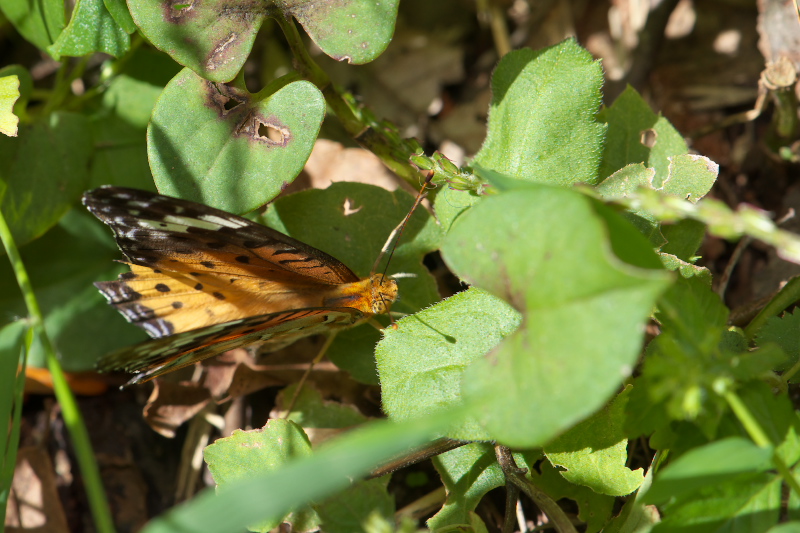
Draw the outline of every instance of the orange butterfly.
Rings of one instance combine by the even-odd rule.
[[[386,313],[397,297],[397,281],[380,273],[361,280],[347,266],[325,253],[274,230],[235,215],[200,204],[135,189],[105,186],[83,194],[83,204],[112,230],[131,270],[120,275],[118,280],[94,283],[106,298],[130,322],[143,328],[153,339],[104,356],[96,365],[99,371],[123,370],[137,374],[128,384],[139,383],[221,353],[259,342],[275,349],[306,336],[359,325],[375,315]]]

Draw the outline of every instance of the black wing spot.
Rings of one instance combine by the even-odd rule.
[[[136,278],[137,276],[138,275],[131,271],[128,272],[120,273],[119,278],[121,280],[131,280]]]
[[[224,300],[226,299],[224,295],[221,293],[217,292],[213,292],[212,295],[213,296],[218,299],[220,300]]]
[[[250,258],[251,257],[242,255],[243,256],[238,256],[234,259],[238,262],[245,264],[249,264],[250,260]]]
[[[157,284],[156,284],[154,288],[159,292],[165,293],[171,291],[170,287],[165,284],[161,283]]]
[[[190,272],[189,275],[191,276],[198,277],[202,275],[201,273],[197,272]]]
[[[155,269],[152,271],[157,274],[161,274],[162,272],[161,270]]]
[[[176,301],[171,304],[174,309],[181,309],[183,306],[183,302],[177,301]]]
[[[203,290],[204,286],[202,285],[204,284],[198,283],[194,286],[194,289],[199,291]]]
[[[215,264],[212,262],[208,261],[204,261],[199,264],[209,269],[213,269],[215,268]]]
[[[300,259],[292,259],[282,260],[278,261],[279,264],[302,263],[314,261],[317,259],[310,257],[306,257],[308,258]]]

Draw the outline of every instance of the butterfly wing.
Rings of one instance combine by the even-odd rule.
[[[312,308],[288,311],[244,318],[225,323],[216,324],[166,337],[156,338],[104,356],[97,364],[98,371],[114,371],[121,370],[137,374],[128,384],[140,383],[230,350],[256,343],[273,341],[286,344],[306,336],[352,326],[365,319],[364,313],[350,308],[334,308],[328,309]]]
[[[118,245],[130,263],[131,271],[121,275],[118,280],[95,284],[109,301],[131,322],[145,329],[152,337],[156,338],[256,315],[263,315],[290,309],[321,307],[327,290],[340,284],[356,282],[360,279],[341,262],[323,252],[262,225],[214,208],[141,190],[116,187],[101,187],[85,194],[82,201],[95,216],[112,228]]]

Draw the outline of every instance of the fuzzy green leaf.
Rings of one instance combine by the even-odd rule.
[[[597,493],[615,496],[624,496],[630,494],[640,486],[645,476],[641,468],[633,471],[625,466],[627,459],[627,440],[624,435],[623,424],[630,388],[627,388],[609,405],[588,419],[580,423],[546,445],[544,451],[551,463],[562,469],[560,473],[570,482],[589,487]]]
[[[311,456],[311,445],[302,429],[292,422],[281,419],[272,419],[262,428],[248,431],[236,430],[228,437],[221,438],[205,448],[204,455],[205,460],[217,486],[217,492],[224,492],[231,483],[277,470],[291,461]],[[306,531],[318,524],[318,518],[314,512],[309,509],[299,509],[283,517],[268,520],[247,528],[251,531],[266,533],[285,521],[292,523],[297,531]]]
[[[312,0],[275,0],[276,5],[288,15],[294,16],[323,52],[337,61],[344,61],[354,64],[364,64],[376,59],[386,48],[391,40],[395,25],[399,0],[384,0],[377,2],[373,0],[343,0],[336,2],[319,2]]]
[[[597,122],[595,116],[601,100],[600,90],[603,80],[601,65],[573,40],[568,40],[554,46],[538,51],[526,49],[514,51],[504,56],[496,68],[492,78],[493,97],[490,109],[487,138],[474,161],[487,168],[520,179],[537,182],[567,185],[580,182],[595,183],[599,181],[597,172],[601,154],[605,126]]]
[[[667,285],[669,279],[644,237],[611,210],[574,191],[526,183],[524,187],[486,198],[456,221],[441,250],[446,261],[461,278],[506,300],[523,313],[523,326],[483,359],[475,361],[465,374],[461,393],[480,407],[480,419],[494,438],[513,446],[533,446],[541,444],[601,407],[631,370],[641,348],[643,325],[659,292]],[[493,327],[489,321],[482,329],[489,330]]]
[[[106,53],[118,58],[130,48],[130,38],[127,31],[120,26],[108,10],[103,0],[78,0],[73,11],[70,22],[58,38],[48,50],[54,57],[65,56],[80,57],[96,52]]]
[[[383,409],[394,420],[412,419],[430,412],[453,407],[462,401],[461,390],[462,375],[466,367],[491,350],[506,336],[516,329],[520,321],[520,315],[503,301],[473,287],[416,314],[399,320],[397,330],[387,329],[376,350],[376,355],[382,390]],[[449,429],[448,437],[467,440],[488,440],[488,436],[474,420],[466,420],[462,425]]]
[[[608,123],[605,147],[599,173],[601,179],[609,176],[628,165],[642,163],[647,167],[652,168],[657,188],[668,176],[669,157],[687,153],[688,147],[679,132],[662,116],[653,112],[649,106],[633,88],[629,86],[617,98],[612,105],[598,113],[598,121]]]

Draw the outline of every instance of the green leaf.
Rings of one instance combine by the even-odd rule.
[[[322,522],[322,530],[328,533],[350,533],[362,530],[363,525],[374,512],[385,519],[392,519],[395,511],[394,497],[386,490],[391,476],[385,476],[381,478],[355,482],[352,486],[321,503],[314,506]]]
[[[459,218],[446,238],[441,252],[448,266],[464,280],[506,300],[523,313],[523,326],[499,345],[488,357],[474,362],[465,374],[461,394],[480,408],[480,418],[495,439],[512,446],[528,447],[540,445],[601,407],[630,372],[641,348],[643,325],[659,292],[667,285],[669,279],[646,240],[608,208],[574,191],[528,183],[526,187],[486,198]]]
[[[554,500],[560,500],[564,498],[568,498],[576,502],[579,509],[578,518],[586,523],[586,533],[594,533],[600,531],[606,524],[612,515],[615,499],[609,496],[597,493],[587,487],[568,482],[558,470],[545,460],[537,468],[533,468],[534,463],[528,459],[529,471],[528,475],[536,486],[543,490]]]
[[[277,470],[294,460],[311,456],[311,445],[302,429],[294,423],[283,419],[270,419],[263,428],[248,431],[236,430],[228,437],[221,438],[205,448],[204,455],[205,460],[217,486],[218,493],[222,493],[237,481],[251,478]],[[294,509],[292,513],[248,526],[248,530],[266,533],[284,521],[292,523],[297,531],[305,531],[318,525],[318,518],[314,512],[308,509]]]
[[[19,76],[14,75],[0,77],[0,133],[14,138],[17,134],[17,127],[20,119],[14,114],[13,109],[15,104],[21,95],[19,90],[20,84]]]
[[[480,201],[480,197],[473,192],[457,190],[445,186],[436,196],[434,200],[434,209],[437,219],[442,227],[444,233],[448,233],[454,221],[471,207]]]
[[[292,411],[284,418],[293,422],[304,428],[344,428],[361,424],[368,420],[355,407],[332,401],[323,399],[321,393],[310,384],[306,384],[298,396]],[[283,400],[283,404],[294,396],[296,389],[296,383],[285,388],[281,393]]]
[[[682,277],[687,278],[695,277],[703,281],[706,285],[711,286],[712,282],[712,275],[708,268],[692,264],[683,260],[672,254],[658,253],[659,257],[664,265],[668,270],[678,272]]]
[[[294,16],[309,35],[324,53],[336,60],[356,64],[364,64],[376,59],[386,48],[390,42],[394,31],[399,0],[389,0],[378,2],[371,0],[344,0],[336,2],[316,2],[312,0],[276,0],[276,5],[282,9],[286,15]]]
[[[57,111],[45,121],[23,126],[17,139],[0,136],[0,178],[8,187],[0,205],[5,218],[11,229],[18,247],[40,236],[57,222],[78,200],[89,180],[88,166],[92,148],[87,119],[81,115]]]
[[[580,423],[545,446],[544,451],[547,457],[554,466],[564,469],[559,472],[570,482],[589,487],[597,493],[615,496],[625,496],[636,490],[643,483],[644,475],[642,468],[633,471],[625,466],[627,459],[627,440],[624,435],[623,424],[630,388],[629,386],[609,405],[588,419]]]
[[[800,533],[800,522],[794,521],[780,524],[773,527],[768,530],[768,533]]]
[[[595,116],[601,100],[600,91],[603,80],[601,65],[585,50],[572,39],[539,51],[526,49],[514,51],[504,56],[495,70],[492,80],[493,99],[490,109],[487,138],[474,160],[485,167],[524,180],[565,185],[581,182],[596,183],[605,127],[596,121]]]
[[[92,158],[90,173],[90,182],[85,189],[92,189],[99,186],[109,184],[155,191],[155,188],[147,159],[146,130],[132,126],[126,121],[114,114],[103,114],[93,117],[89,125],[96,148]]]
[[[264,218],[268,225],[336,257],[362,278],[368,276],[387,238],[408,212],[415,201],[410,194],[400,190],[390,192],[378,187],[364,184],[339,182],[324,190],[308,190],[279,198],[269,206]],[[439,299],[435,281],[422,262],[423,256],[439,247],[441,232],[437,224],[424,209],[418,209],[408,222],[390,263],[388,274],[407,273],[414,276],[398,279],[399,299],[393,307],[393,311],[412,313],[431,304]],[[376,376],[373,354],[375,345],[379,339],[379,332],[369,325],[339,333],[329,350],[331,360],[360,380],[374,383]]]
[[[713,391],[718,379],[730,381],[739,356],[722,349],[721,345],[726,329],[728,311],[711,288],[698,278],[678,278],[675,284],[659,299],[656,317],[661,324],[662,333],[648,345],[641,376],[635,381],[629,408],[628,431],[633,435],[652,432],[669,420],[689,420],[700,423],[709,439],[715,434],[719,418],[727,408],[723,399]]]
[[[0,3],[0,9],[21,35],[40,50],[46,52],[49,46],[54,43],[64,28],[66,21],[64,4],[63,0],[44,0],[40,2],[30,2],[26,0],[7,0]]]
[[[159,49],[170,55],[176,62],[189,68],[204,78],[214,82],[227,82],[233,79],[243,66],[250,52],[257,34],[267,15],[265,7],[246,2],[214,3],[201,3],[140,0],[129,0],[130,12],[136,24],[148,40]]]
[[[608,126],[604,151],[599,173],[601,179],[611,175],[627,165],[641,163],[653,169],[655,187],[659,187],[668,175],[669,158],[688,153],[688,147],[679,132],[662,116],[653,112],[649,106],[633,88],[628,86],[610,107],[600,111],[597,118],[599,122],[607,122]]]
[[[768,343],[775,343],[788,355],[788,359],[782,364],[776,367],[776,370],[785,370],[795,364],[800,357],[800,312],[795,310],[786,313],[781,317],[776,316],[769,318],[763,326],[758,331],[756,335],[756,341],[757,345],[762,346]]]
[[[652,529],[653,533],[675,532],[688,533],[713,533],[720,532],[753,533],[765,531],[777,523],[781,512],[781,478],[769,473],[744,475],[740,478],[708,486],[689,497],[678,500],[662,506],[663,520]]]
[[[393,420],[409,420],[436,411],[454,407],[462,402],[461,385],[462,375],[467,366],[490,351],[506,336],[515,330],[520,322],[520,315],[503,301],[473,287],[416,314],[399,320],[397,330],[387,329],[375,351],[382,388],[383,411]],[[467,440],[486,440],[490,438],[475,420],[465,420],[462,426],[449,428],[448,434],[451,438]]]
[[[130,39],[127,31],[120,26],[106,7],[103,0],[77,0],[70,22],[57,39],[48,49],[49,53],[55,57],[64,56],[80,57],[96,52],[100,52],[119,57],[130,48]]]
[[[305,81],[293,82],[255,95],[231,86],[212,83],[201,78],[188,69],[184,69],[165,88],[156,105],[148,131],[148,152],[154,178],[161,193],[199,202],[239,214],[253,210],[273,198],[299,173],[309,156],[321,124],[325,108],[323,96],[315,86]]]
[[[470,524],[472,512],[486,493],[505,484],[505,478],[497,462],[492,444],[473,443],[439,455],[433,459],[433,463],[440,475],[447,491],[447,498],[444,505],[436,515],[428,519],[427,524],[431,530],[436,531]],[[461,529],[446,529],[448,531],[461,531]]]
[[[725,484],[742,477],[749,478],[751,474],[764,472],[772,467],[772,448],[759,448],[749,440],[736,437],[729,437],[691,450],[674,461],[656,475],[654,482],[644,498],[647,503],[659,504],[674,499],[689,499],[700,490]]]
[[[111,112],[131,126],[142,130],[146,129],[157,101],[167,83],[180,72],[180,67],[166,55],[148,47],[140,47],[130,56],[124,64],[124,69],[112,78],[107,90],[102,93],[102,105],[103,109]]]
[[[786,464],[795,464],[800,458],[800,443],[797,438],[800,433],[800,421],[787,394],[774,394],[769,385],[760,381],[753,381],[746,384],[737,391],[741,400],[772,444],[777,449],[777,453]]]
[[[596,187],[596,191],[606,200],[611,201],[627,197],[641,187],[652,188],[652,182],[656,172],[651,168],[646,168],[642,163],[630,164],[613,173]],[[623,211],[623,216],[641,232],[658,250],[666,241],[660,231],[659,222],[655,216],[643,210]]]
[[[124,0],[104,0],[104,5],[118,26],[120,26],[126,33],[131,34],[135,32],[137,28],[131,16],[126,3]]]
[[[349,486],[353,478],[361,477],[376,466],[429,440],[454,420],[460,419],[463,413],[450,412],[403,424],[380,422],[349,433],[324,446],[310,458],[295,461],[279,470],[258,474],[251,479],[231,483],[230,487],[216,495],[207,489],[187,503],[176,507],[149,523],[143,533],[165,533],[177,530],[219,533],[241,530],[247,524],[270,518],[282,516],[291,509],[314,500],[318,500]]]
[[[0,69],[0,78],[11,76],[17,76],[19,83],[18,89],[19,96],[13,106],[13,112],[21,121],[28,117],[27,106],[33,90],[33,80],[29,71],[24,66],[11,64]]]
[[[127,268],[112,261],[122,257],[106,227],[81,207],[67,213],[58,224],[38,240],[23,247],[20,251],[45,320],[45,327],[60,356],[63,367],[68,371],[84,371],[92,369],[98,358],[111,350],[143,340],[146,336],[141,330],[130,325],[111,307],[92,284],[96,281],[115,279],[118,274]],[[8,261],[1,261],[0,267],[0,305],[7,313],[6,318],[27,316],[27,311]],[[26,318],[21,318],[0,333],[0,352],[5,356],[12,338],[28,326]],[[35,346],[29,355],[29,365],[46,367],[45,354]]]
[[[693,203],[697,202],[706,195],[716,181],[719,171],[719,165],[706,157],[692,154],[684,154],[670,158],[667,177],[658,189],[668,194],[680,197]]]

